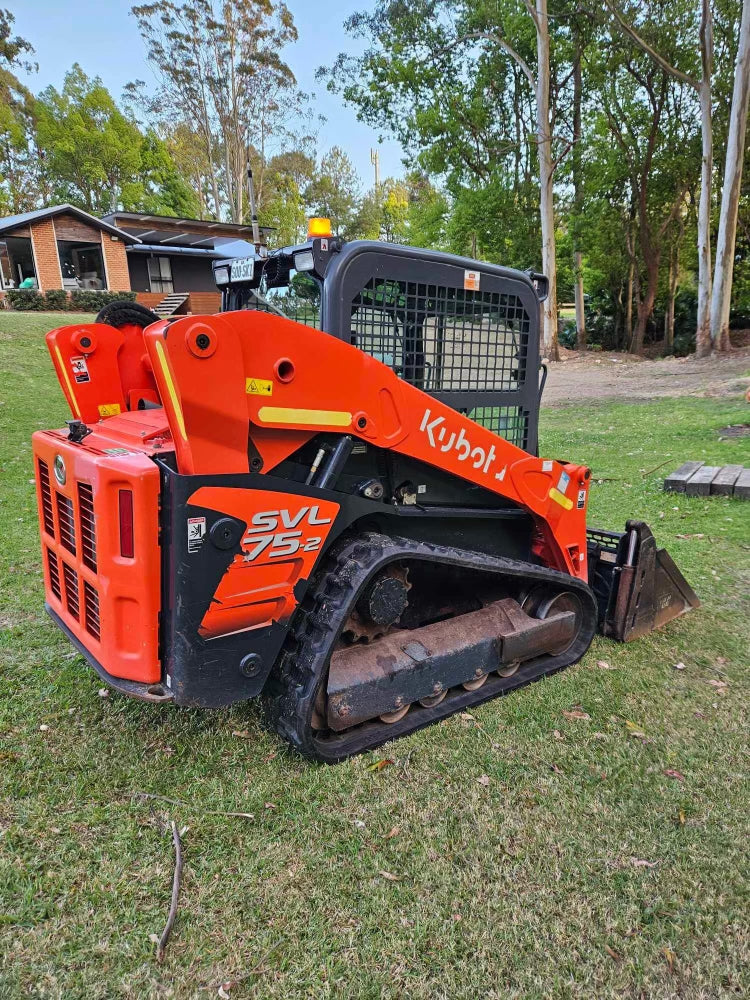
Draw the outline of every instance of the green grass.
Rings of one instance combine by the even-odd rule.
[[[254,705],[210,713],[143,705],[115,694],[99,697],[101,683],[44,615],[29,439],[34,428],[59,425],[68,416],[42,340],[55,317],[0,314],[1,621],[0,726],[0,998],[212,997],[224,981],[232,998],[687,998],[748,996],[746,697],[750,504],[728,499],[688,499],[661,492],[663,475],[686,458],[750,464],[748,439],[718,440],[717,428],[749,419],[740,401],[700,399],[556,409],[542,415],[543,453],[589,462],[595,471],[591,522],[619,528],[630,515],[647,518],[705,602],[702,608],[643,641],[622,647],[599,638],[580,665],[510,696],[336,768],[310,765],[261,727]],[[184,826],[185,873],[178,918],[164,964],[157,965],[150,935],[161,933],[169,903],[173,863],[167,816]],[[135,796],[139,790],[181,801],[183,806]],[[254,820],[217,815],[211,811],[250,811]],[[370,771],[373,761],[391,757],[395,764]],[[563,715],[578,705],[591,719]]]

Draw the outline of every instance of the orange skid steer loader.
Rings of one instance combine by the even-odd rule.
[[[597,629],[617,641],[636,638],[698,604],[696,596],[643,522],[630,521],[622,533],[586,530],[590,470],[574,462],[537,457],[539,303],[546,291],[545,277],[439,253],[374,242],[342,242],[323,232],[292,248],[213,265],[223,312],[162,320],[134,303],[112,303],[91,324],[62,327],[46,336],[53,362],[73,416],[66,429],[37,432],[33,440],[47,610],[101,677],[119,691],[146,700],[196,706],[222,706],[260,696],[271,724],[300,752],[333,763],[560,670],[583,657]]]

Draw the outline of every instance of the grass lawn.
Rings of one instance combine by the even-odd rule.
[[[750,564],[750,503],[722,498],[690,499],[661,492],[663,475],[686,459],[750,464],[750,437],[719,441],[718,428],[748,420],[748,406],[738,400],[684,399],[635,405],[584,405],[542,414],[542,453],[589,463],[595,474],[590,523],[621,528],[629,515],[647,519],[703,599],[703,607],[640,642],[623,647],[599,638],[579,666],[335,769],[308,764],[262,727],[253,704],[211,713],[143,705],[113,693],[100,697],[101,683],[44,614],[29,438],[35,428],[60,425],[68,415],[42,339],[58,317],[0,313],[0,514],[3,537],[0,567],[0,998],[213,997],[223,988],[233,998],[606,998],[708,998],[749,996],[746,725]],[[181,903],[164,964],[156,964],[151,935],[161,933],[169,906],[174,856],[165,821],[173,816],[183,828],[185,864]],[[252,820],[217,814],[230,811],[253,813]]]

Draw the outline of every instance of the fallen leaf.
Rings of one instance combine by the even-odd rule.
[[[676,534],[676,537],[680,539],[702,539],[706,536],[702,533],[696,533],[694,534]]]
[[[665,956],[669,970],[670,972],[674,972],[675,960],[675,956],[673,952],[667,947],[663,947],[662,950]]]
[[[227,984],[221,984],[218,989],[218,996],[224,1000],[229,1000],[230,996],[227,988]]]
[[[151,933],[150,935],[149,933],[149,941],[158,945],[160,941],[160,936],[155,933]]]
[[[728,662],[726,657],[725,657],[720,656],[716,658],[716,663],[720,665],[724,665]]]
[[[251,739],[251,733],[247,730],[243,730],[241,731],[232,731],[232,736],[237,738],[246,739]]]
[[[382,877],[389,881],[396,882],[400,880],[398,876],[394,875],[394,874],[384,870],[380,870],[379,873]]]
[[[605,945],[605,949],[608,955],[614,960],[618,962],[622,961],[622,956],[615,950],[608,945]]]
[[[590,720],[590,715],[581,709],[574,708],[570,710],[563,710],[562,713],[567,719],[574,720]]]
[[[686,821],[686,816],[684,810],[680,810],[678,816],[678,821],[679,825],[684,826]]]
[[[49,730],[50,729],[49,725],[45,724],[40,724],[39,729],[40,731],[45,732]]]
[[[100,698],[107,698],[111,695],[107,688],[100,688],[97,693]]]
[[[490,784],[490,779],[488,775],[483,774],[476,780],[479,784],[486,787]]]
[[[728,683],[724,681],[712,678],[707,681],[707,683],[716,689],[718,693],[722,695],[726,694],[728,686]]]
[[[555,739],[560,740],[564,740],[564,736],[563,735],[559,730],[555,729],[553,732]]]
[[[277,805],[273,803],[269,802],[265,802],[265,808],[268,810],[275,810],[277,809]]]
[[[461,914],[457,913],[453,913],[451,916],[453,921],[455,922],[459,922],[463,919],[462,918]]]
[[[596,732],[591,734],[591,738],[599,740],[607,740],[608,738],[606,734],[602,732]]]
[[[597,665],[600,669],[609,670],[615,669],[606,661],[602,660],[598,660]]]
[[[631,857],[630,860],[633,867],[641,867],[652,868],[657,867],[658,861],[652,862],[644,859],[640,859],[635,857]]]
[[[395,764],[395,761],[392,759],[381,759],[369,765],[365,768],[369,771],[379,771],[383,769],[388,766]]]
[[[400,832],[400,826],[395,826],[382,838],[387,840],[396,837]]]
[[[666,769],[662,772],[667,776],[680,781],[686,780],[683,774],[677,770],[673,769]]]
[[[686,668],[685,663],[681,661],[673,665],[673,669],[678,670],[685,670]]]
[[[646,734],[639,725],[627,719],[625,723],[629,735],[636,738],[642,739],[646,739]]]
[[[473,720],[474,716],[467,712],[462,712],[459,717],[463,720]]]
[[[353,821],[353,822],[356,828],[360,829],[364,829],[366,826],[365,822],[359,819],[357,819]]]

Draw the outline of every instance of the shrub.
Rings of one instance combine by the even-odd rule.
[[[77,289],[71,292],[71,308],[77,311],[98,313],[101,308],[111,302],[120,300],[135,301],[136,293],[131,291],[117,292]]]
[[[9,302],[12,309],[19,311],[41,311],[44,307],[44,301],[43,297],[39,291],[32,289],[7,289],[6,294]]]
[[[43,294],[43,309],[51,311],[64,311],[68,309],[68,299],[67,292],[62,289],[52,289]]]

